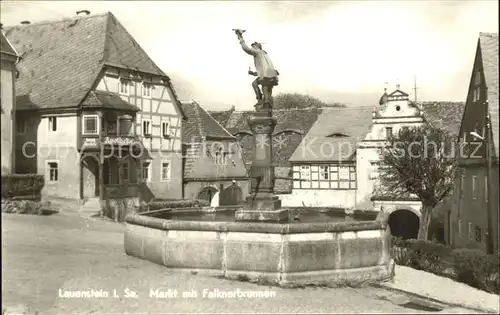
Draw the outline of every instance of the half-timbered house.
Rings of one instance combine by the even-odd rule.
[[[147,197],[182,198],[182,170],[181,141],[183,112],[169,77],[156,65],[112,13],[92,15],[87,14],[61,20],[18,25],[6,29],[6,36],[23,57],[19,67],[17,98],[18,106],[17,110],[18,120],[24,128],[18,128],[16,154],[18,173],[37,173],[45,175],[44,195],[77,199],[104,199],[115,196],[125,197],[142,195]]]

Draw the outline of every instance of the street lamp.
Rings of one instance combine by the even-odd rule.
[[[487,185],[486,189],[487,197],[487,236],[487,254],[493,254],[493,241],[492,220],[491,189],[490,191],[491,183],[491,167],[490,148],[491,150],[490,141],[490,119],[488,101],[486,100],[484,104],[485,106],[485,132],[484,136],[479,135],[478,133],[474,131],[469,133],[474,137],[482,141],[486,145],[485,152],[486,174],[486,181]]]

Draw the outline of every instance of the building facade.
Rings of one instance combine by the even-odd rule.
[[[325,207],[350,208],[355,206],[357,186],[356,161],[356,143],[361,140],[367,132],[372,108],[333,108],[323,109],[320,115],[293,154],[290,159],[292,166],[293,187],[291,194],[282,197],[283,206],[298,207],[304,206],[313,207]]]
[[[360,107],[329,109],[324,109],[290,159],[293,169],[293,188],[291,194],[282,197],[283,206],[298,207],[304,206],[313,207],[326,207],[382,211],[390,213],[390,223],[393,234],[409,238],[416,237],[418,232],[421,204],[417,196],[395,196],[381,189],[378,179],[379,173],[379,150],[388,144],[388,139],[404,128],[416,127],[428,124],[444,129],[456,137],[458,134],[459,121],[463,108],[463,103],[441,102],[422,103],[417,105],[410,101],[409,95],[397,87],[391,94],[384,93],[376,107]],[[443,202],[438,207],[449,207],[449,203]]]
[[[2,150],[1,159],[1,174],[7,174],[15,172],[15,160],[14,155],[15,149],[15,139],[14,135],[15,131],[15,120],[16,100],[15,96],[16,64],[19,59],[17,52],[5,36],[4,37],[3,28],[0,33],[0,72],[1,76],[0,81],[0,99],[1,121],[1,146]]]
[[[250,183],[242,151],[237,139],[232,135],[196,102],[183,102],[183,109],[187,118],[184,122],[183,143],[185,154],[183,168],[183,197],[189,199],[202,199],[210,202],[211,206],[227,206],[241,204],[250,192]]]
[[[453,206],[451,210],[446,213],[446,232],[447,242],[454,247],[465,247],[483,250],[490,253],[499,250],[499,195],[498,191],[499,183],[499,133],[498,70],[498,34],[480,33],[476,48],[476,52],[466,101],[466,105],[461,122],[459,144],[464,148],[460,156],[460,170],[457,176],[455,193],[452,197]]]
[[[6,35],[23,54],[23,60],[20,64],[19,87],[16,94],[19,106],[17,112],[19,125],[16,136],[16,169],[18,173],[37,173],[45,175],[46,182],[42,194],[46,196],[80,199],[104,198],[116,196],[143,196],[147,199],[155,198],[182,198],[182,154],[181,145],[183,112],[169,78],[151,59],[113,15],[109,12],[105,14],[80,16],[57,21],[14,26],[6,29]]]

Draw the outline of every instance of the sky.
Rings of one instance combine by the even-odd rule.
[[[78,1],[1,1],[1,22],[6,26],[15,25],[26,19],[32,23],[75,16],[77,10],[89,10],[93,14],[111,11],[162,70],[171,77],[180,98],[196,100],[207,109],[221,110],[233,105],[239,110],[249,110],[256,103],[251,83],[254,78],[247,74],[248,68],[253,66],[253,58],[242,51],[233,28],[247,29],[244,35],[246,42],[260,41],[280,74],[280,85],[274,89],[274,93],[299,93],[308,94],[328,102],[339,102],[354,106],[368,106],[377,104],[385,86],[390,93],[398,85],[413,98],[416,80],[418,101],[465,101],[479,32],[498,32],[498,1],[318,1]]]

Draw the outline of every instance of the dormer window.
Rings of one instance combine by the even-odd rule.
[[[223,148],[221,147],[216,151],[215,156],[215,164],[218,165],[226,165],[227,161],[227,157],[228,153],[223,151]]]
[[[336,132],[334,133],[333,133],[327,136],[328,137],[332,138],[343,137],[347,137],[349,136],[343,133]]]
[[[142,90],[142,96],[145,98],[150,98],[151,96],[152,89],[152,85],[149,83],[143,83]]]
[[[119,88],[119,93],[122,95],[129,95],[130,91],[130,80],[126,79],[120,79]]]

